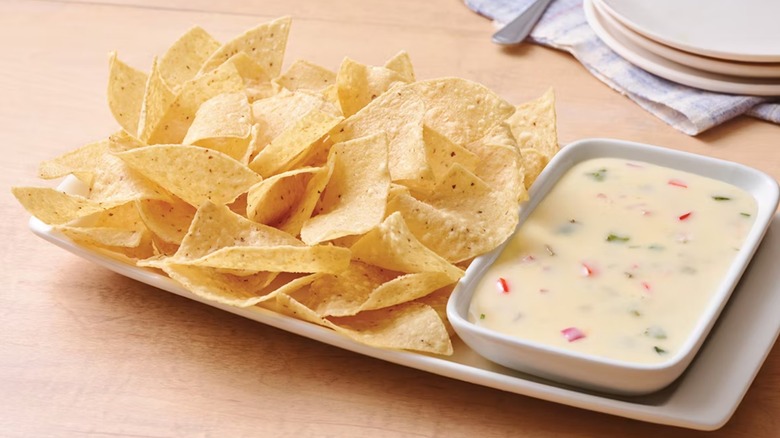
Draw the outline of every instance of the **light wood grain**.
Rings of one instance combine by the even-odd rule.
[[[172,1],[162,8],[152,1],[104,2],[0,1],[0,147],[3,152],[0,239],[0,392],[0,435],[4,437],[92,436],[197,437],[280,436],[566,437],[583,436],[623,437],[695,436],[699,433],[604,415],[472,385],[385,363],[314,342],[180,298],[106,271],[37,239],[27,229],[27,216],[8,192],[11,185],[46,184],[35,179],[37,163],[117,130],[105,103],[107,52],[117,50],[126,61],[144,70],[179,34],[197,23],[222,40],[266,19],[288,14],[295,18],[286,63],[302,57],[335,69],[345,55],[368,63],[380,63],[401,49],[409,50],[420,78],[455,75],[481,82],[516,104],[537,96],[550,86],[556,88],[560,142],[564,144],[585,137],[613,137],[662,145],[745,163],[780,179],[780,127],[749,118],[740,118],[695,138],[677,132],[592,77],[570,55],[527,44],[507,51],[488,42],[493,26],[455,0],[420,2],[410,0],[338,1]],[[732,420],[712,437],[774,437],[780,429],[780,352],[775,347]]]

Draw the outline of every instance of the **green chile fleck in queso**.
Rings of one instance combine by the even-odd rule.
[[[475,324],[523,339],[592,355],[636,363],[658,363],[670,358],[685,342],[751,228],[757,207],[752,195],[725,182],[647,163],[614,158],[598,158],[578,163],[569,170],[537,206],[480,281],[469,308],[469,318]]]

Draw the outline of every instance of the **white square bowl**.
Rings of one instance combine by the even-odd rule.
[[[694,358],[713,326],[762,239],[776,211],[780,194],[777,181],[762,172],[740,164],[660,147],[609,139],[585,139],[566,146],[553,158],[531,188],[529,201],[521,207],[519,227],[560,178],[575,164],[592,158],[613,157],[646,162],[724,181],[742,189],[754,197],[757,204],[756,217],[743,245],[699,318],[693,330],[678,352],[661,363],[651,364],[633,363],[588,355],[513,337],[473,324],[467,317],[471,300],[479,280],[503,250],[507,243],[474,260],[453,292],[447,306],[448,318],[459,337],[476,352],[490,360],[507,367],[563,383],[601,392],[629,395],[647,394],[668,386],[682,374]]]

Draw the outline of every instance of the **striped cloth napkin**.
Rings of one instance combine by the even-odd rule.
[[[592,30],[586,21],[582,0],[554,0],[531,33],[530,38],[533,42],[569,52],[577,59],[597,78],[675,128],[689,135],[696,135],[740,115],[744,114],[774,123],[780,124],[780,103],[774,98],[723,94],[697,89],[672,82],[649,73],[625,60],[606,46]],[[509,22],[534,0],[465,0],[465,4],[472,10],[493,20],[498,27]]]

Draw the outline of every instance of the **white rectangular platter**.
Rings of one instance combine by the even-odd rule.
[[[206,301],[192,294],[168,278],[147,270],[127,265],[79,246],[35,218],[30,219],[30,228],[36,235],[81,257],[123,275],[172,293],[302,336],[357,353],[447,377],[509,392],[590,410],[643,421],[701,430],[714,430],[726,423],[735,411],[772,348],[780,332],[780,274],[776,264],[780,257],[780,223],[776,216],[764,240],[705,345],[685,374],[671,386],[654,394],[638,397],[622,397],[607,396],[557,384],[496,365],[478,355],[457,339],[454,343],[455,353],[449,357],[436,357],[412,352],[380,349],[357,343],[328,329],[278,314],[258,307],[243,309]]]

